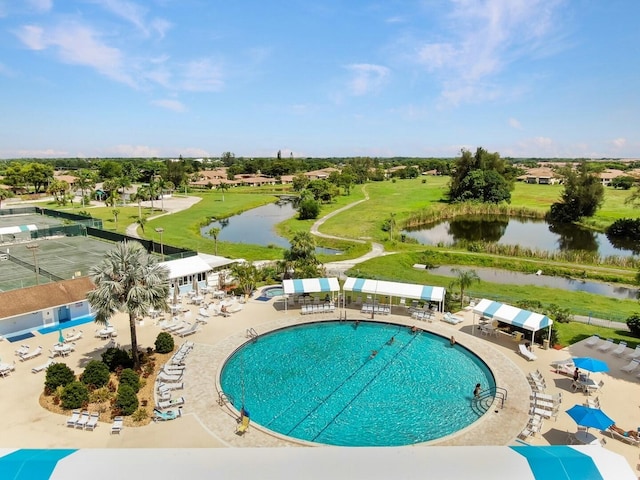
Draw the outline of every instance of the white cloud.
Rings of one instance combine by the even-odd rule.
[[[135,86],[134,80],[126,73],[121,52],[117,49],[109,46],[102,42],[99,35],[94,30],[87,26],[75,23],[66,23],[47,29],[32,25],[23,26],[17,33],[18,38],[29,48],[35,50],[45,50],[49,48],[53,48],[60,60],[66,63],[91,67],[100,73],[113,79],[131,86]]]
[[[28,4],[30,5],[32,9],[40,13],[45,13],[51,10],[53,6],[53,0],[28,0]]]
[[[452,103],[491,98],[500,93],[492,79],[505,70],[509,64],[524,57],[538,53],[557,41],[555,34],[558,8],[564,0],[450,0],[451,9],[447,29],[435,42],[428,41],[409,47],[414,51],[413,60],[422,65],[427,71],[435,73],[442,79],[444,97]]]
[[[63,157],[69,155],[69,152],[60,150],[48,149],[35,149],[33,150],[18,150],[15,156],[19,158],[36,158],[59,157]]]
[[[159,149],[143,145],[125,145],[121,144],[108,148],[105,156],[126,157],[157,157],[161,156]]]
[[[508,121],[509,126],[516,129],[522,129],[522,125],[521,125],[520,121],[514,118],[509,118]]]
[[[146,36],[150,36],[152,32],[156,33],[162,38],[171,26],[170,22],[164,19],[158,18],[147,20],[148,9],[133,2],[122,0],[94,0],[106,10],[132,24]]]
[[[352,94],[358,96],[367,94],[378,91],[385,84],[390,73],[389,69],[383,66],[370,64],[354,64],[346,66],[352,73],[352,77],[349,83],[349,89]]]
[[[610,142],[611,144],[614,148],[619,149],[624,148],[627,144],[627,140],[624,138],[618,138],[614,139]]]
[[[189,62],[180,68],[181,77],[178,83],[177,87],[182,90],[199,92],[208,91],[218,91],[222,89],[224,85],[223,77],[220,66],[214,63],[209,59],[201,59]]]
[[[181,102],[177,100],[165,99],[158,99],[160,100],[155,100],[151,102],[153,105],[177,112],[182,112],[186,111],[185,105]]]

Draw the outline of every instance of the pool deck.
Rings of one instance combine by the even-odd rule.
[[[46,361],[45,355],[20,363],[14,352],[23,342],[33,348],[42,345],[46,352],[57,340],[58,332],[41,335],[16,343],[0,342],[0,358],[5,362],[16,360],[16,370],[10,376],[0,379],[0,408],[3,413],[1,448],[64,448],[271,447],[309,446],[313,444],[281,436],[252,423],[246,435],[236,436],[237,412],[231,406],[218,404],[218,375],[224,360],[247,339],[246,333],[251,327],[259,334],[278,328],[308,322],[337,319],[340,312],[302,316],[299,309],[284,311],[277,300],[265,302],[250,299],[241,311],[228,317],[211,317],[208,324],[187,339],[196,342],[186,361],[185,389],[179,392],[186,400],[183,417],[175,421],[150,424],[144,427],[126,428],[121,435],[110,435],[109,424],[102,424],[93,432],[65,428],[66,416],[54,414],[39,407],[38,398],[43,387],[44,373],[33,374],[30,369]],[[564,411],[585,401],[585,395],[570,391],[570,378],[554,373],[550,366],[551,362],[578,356],[591,356],[608,361],[610,372],[593,375],[596,380],[603,379],[606,385],[599,397],[603,410],[624,429],[636,429],[640,423],[638,416],[640,381],[635,375],[621,372],[620,367],[627,364],[628,360],[587,348],[583,341],[562,350],[535,350],[538,360],[529,362],[516,351],[517,344],[508,336],[488,337],[472,334],[472,312],[460,311],[465,321],[455,327],[439,320],[428,322],[415,320],[405,315],[376,316],[375,320],[417,327],[448,337],[455,335],[456,341],[481,357],[491,369],[498,385],[509,392],[503,409],[496,404],[474,424],[452,435],[415,446],[448,445],[513,445],[528,419],[530,389],[525,374],[539,369],[547,381],[547,393],[563,393],[563,402],[557,420],[545,420],[543,430],[530,442],[535,445],[567,444],[567,432],[576,432],[576,425]],[[99,357],[106,341],[92,337],[96,325],[88,324],[77,328],[84,331],[84,337],[77,342],[76,351],[64,361],[78,373],[88,361]],[[639,449],[608,437],[607,448],[624,456],[632,467],[636,468]],[[152,346],[160,329],[147,319],[138,329],[138,339],[141,346]],[[110,321],[120,332],[118,341],[126,345],[128,338],[128,319],[120,313]],[[357,309],[346,309],[348,320],[371,320]],[[603,435],[596,430],[590,429],[599,439]],[[198,307],[190,306],[195,314]]]

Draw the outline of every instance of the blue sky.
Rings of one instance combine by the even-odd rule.
[[[640,0],[234,0],[0,0],[0,158],[39,157],[219,156],[229,150],[237,156],[275,156],[277,151],[298,157],[353,156],[456,156],[462,148],[482,146],[503,156],[564,157],[640,157]]]

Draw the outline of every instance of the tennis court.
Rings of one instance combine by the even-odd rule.
[[[36,262],[41,273],[38,277],[38,282],[42,284],[61,279],[71,279],[78,273],[83,276],[87,274],[89,267],[98,263],[104,258],[105,252],[113,249],[115,243],[99,240],[92,237],[76,236],[78,237],[57,237],[44,238],[25,243],[0,244],[0,291],[6,291],[36,285],[36,277],[34,263]],[[1,260],[3,253],[7,253],[16,260],[9,259]],[[27,248],[37,244],[37,248]],[[48,276],[47,272],[51,273],[54,277]]]
[[[0,247],[17,242],[29,241],[31,237],[30,231],[34,225],[36,230],[46,229],[63,225],[63,220],[59,218],[35,214],[19,214],[15,215],[0,215]],[[16,227],[19,231],[13,231],[10,233],[2,233],[11,229],[11,227]]]

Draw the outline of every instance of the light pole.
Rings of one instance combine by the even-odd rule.
[[[39,247],[39,244],[36,243],[28,245],[25,247],[31,251],[33,255],[34,269],[36,280],[36,285],[39,285],[39,271],[37,259],[37,251]]]
[[[160,234],[161,255],[162,261],[164,261],[164,255],[163,244],[162,235],[164,231],[164,229],[160,227],[156,228],[155,227],[155,231]]]

